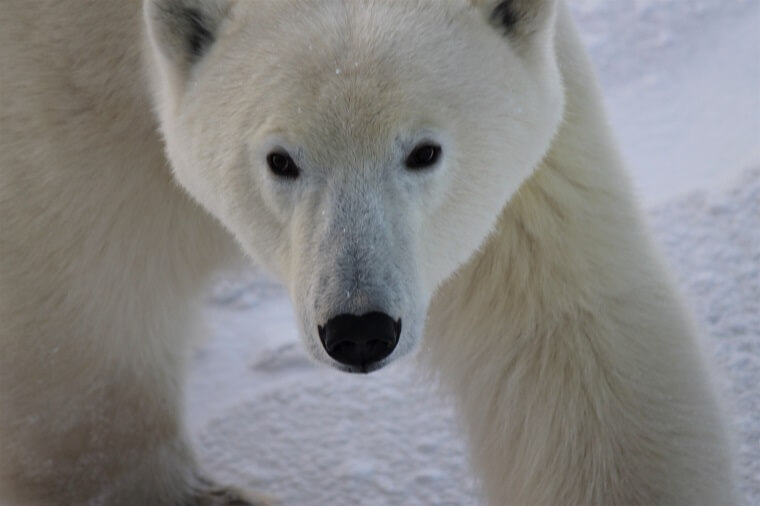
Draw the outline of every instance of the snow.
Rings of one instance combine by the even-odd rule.
[[[760,3],[756,0],[640,0],[630,1],[575,0],[570,2],[601,78],[612,123],[655,232],[705,335],[731,416],[732,427],[737,440],[742,493],[749,505],[760,504],[760,215]],[[199,348],[191,371],[187,411],[201,460],[216,477],[270,493],[284,506],[476,505],[463,446],[449,407],[416,376],[413,361],[406,361],[365,377],[351,376],[311,363],[298,340],[293,312],[282,288],[261,274],[251,272],[247,277],[219,285],[207,306],[210,339]]]
[[[314,370],[235,406],[213,420],[200,438],[206,463],[210,463],[216,473],[234,482],[260,488],[278,499],[284,505],[393,505],[467,504],[461,499],[469,499],[470,482],[464,467],[465,458],[463,445],[453,430],[451,414],[436,397],[414,382],[408,369],[373,376],[353,378],[349,381],[338,374]]]
[[[726,185],[738,171],[754,166],[760,158],[760,9],[757,2],[738,1],[708,4],[681,0],[665,2],[653,2],[646,15],[629,13],[630,17],[610,15],[609,19],[579,17],[592,54],[600,72],[612,124],[645,202],[659,203],[678,193]],[[625,2],[606,2],[607,8]],[[593,30],[585,30],[586,21]]]

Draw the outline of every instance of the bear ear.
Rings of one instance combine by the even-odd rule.
[[[164,59],[185,77],[192,66],[202,58],[214,43],[220,26],[228,12],[231,0],[144,0],[144,15],[148,30],[148,35],[154,47]]]
[[[545,43],[551,34],[556,8],[557,0],[471,0],[474,5],[482,10],[488,22],[503,32],[518,46],[530,46],[536,43]]]

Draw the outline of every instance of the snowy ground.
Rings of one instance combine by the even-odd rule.
[[[739,448],[741,485],[747,506],[760,505],[760,198],[760,168],[760,143],[760,0],[576,0],[571,3],[600,74],[613,123],[658,237],[707,336],[718,373],[722,376]],[[198,352],[190,383],[188,407],[191,427],[204,461],[212,472],[235,483],[262,489],[279,498],[283,506],[386,506],[475,505],[463,449],[448,407],[414,376],[413,362],[396,365],[367,377],[348,376],[310,363],[297,340],[293,315],[283,290],[265,278],[252,274],[219,287],[208,306],[210,339]]]
[[[645,202],[656,203],[689,191],[720,186],[732,181],[736,172],[755,166],[760,160],[760,2],[755,0],[569,0],[597,69],[604,89],[611,121]]]

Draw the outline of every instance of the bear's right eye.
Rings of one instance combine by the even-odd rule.
[[[273,174],[279,177],[293,179],[297,178],[300,172],[300,170],[287,152],[277,151],[267,155],[267,163],[269,168]]]

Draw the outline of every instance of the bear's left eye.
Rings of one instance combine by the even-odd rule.
[[[439,159],[441,154],[441,146],[430,142],[426,142],[416,146],[408,156],[405,162],[406,167],[409,169],[420,169],[429,167],[435,165]]]

